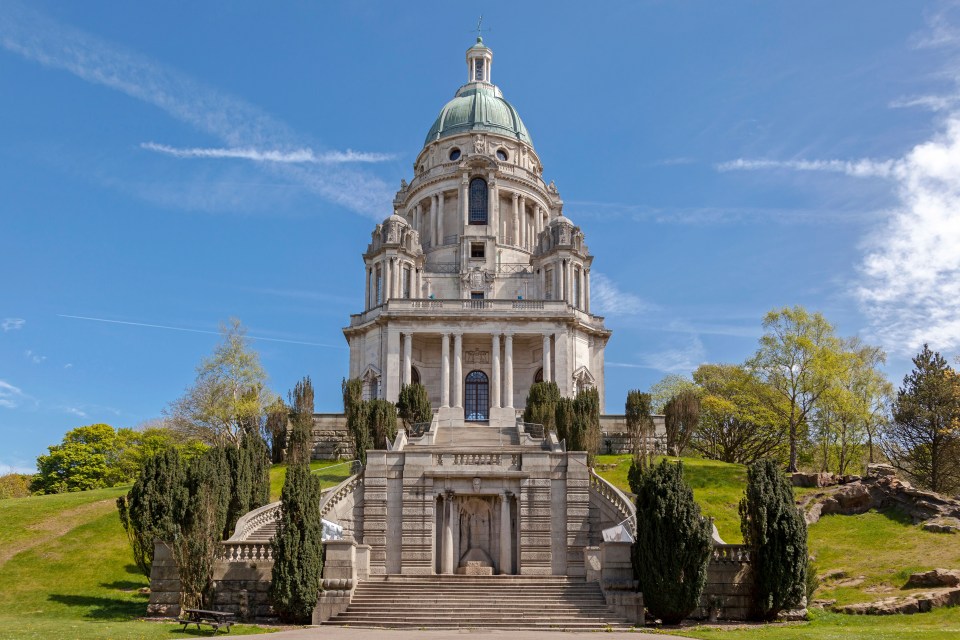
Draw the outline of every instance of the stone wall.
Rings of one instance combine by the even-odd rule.
[[[272,578],[273,561],[263,560],[243,562],[232,562],[221,560],[214,565],[214,596],[212,609],[234,613],[241,620],[273,617],[273,611],[269,601],[268,593]],[[150,581],[150,594],[147,611],[147,616],[176,617],[180,612],[179,599],[180,583],[175,562],[168,547],[159,541],[155,545],[154,558]]]
[[[710,609],[716,607],[718,611],[718,618],[722,620],[746,620],[750,613],[750,603],[753,586],[753,575],[750,557],[750,548],[744,545],[714,545],[713,556],[708,567],[707,583],[702,596],[700,606],[690,617],[704,619],[710,617]]]
[[[322,413],[313,415],[312,442],[313,447],[312,460],[326,460],[349,459],[353,458],[353,439],[347,428],[345,413]]]
[[[626,417],[622,415],[601,415],[600,419],[602,436],[600,442],[600,454],[622,454],[631,452],[630,436],[626,424]],[[653,415],[658,450],[665,450],[665,428],[664,415]]]

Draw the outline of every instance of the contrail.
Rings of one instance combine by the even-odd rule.
[[[58,317],[125,325],[153,328],[213,335],[221,335],[220,332],[205,330],[138,322],[124,321],[100,318],[82,316],[63,314],[57,314]],[[345,349],[345,347],[320,343],[265,337],[247,335],[248,339],[283,343],[294,344],[326,348],[339,349]]]
[[[359,163],[375,163],[388,161],[394,159],[395,155],[391,154],[368,152],[358,152],[353,150],[316,153],[311,149],[307,148],[298,149],[293,151],[263,150],[252,148],[179,148],[152,142],[146,142],[140,144],[141,148],[182,158],[242,159],[259,162],[324,164]]]

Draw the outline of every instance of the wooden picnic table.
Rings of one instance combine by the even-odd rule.
[[[196,609],[183,609],[178,622],[183,624],[183,631],[191,624],[196,624],[198,630],[202,624],[211,626],[216,634],[221,627],[225,627],[228,633],[232,624],[234,624],[235,614],[227,612]]]

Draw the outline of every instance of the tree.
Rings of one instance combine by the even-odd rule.
[[[960,378],[939,353],[933,351],[925,344],[920,353],[913,358],[914,369],[906,375],[894,401],[892,422],[885,434],[883,448],[893,465],[918,484],[933,491],[943,493],[960,489]]]
[[[661,460],[659,465],[642,474],[636,488],[637,539],[633,546],[633,566],[647,608],[653,616],[668,624],[677,624],[698,606],[707,579],[707,569],[712,547],[710,522],[702,516],[689,485],[684,481],[682,464]]]
[[[702,390],[700,423],[698,430],[691,439],[691,448],[706,457],[730,463],[749,464],[761,458],[774,458],[787,461],[786,430],[781,421],[782,411],[775,411],[771,408],[781,401],[781,396],[754,376],[749,370],[739,365],[710,365],[699,366],[692,376]]]
[[[267,503],[269,499],[269,473],[270,461],[266,444],[258,431],[248,431],[244,435],[239,449],[231,447],[226,449],[227,460],[230,473],[230,497],[227,515],[222,537],[226,538],[230,536],[238,519],[246,513]]]
[[[667,450],[678,456],[687,448],[690,441],[698,426],[700,415],[701,405],[698,389],[692,387],[681,391],[667,402],[665,409],[665,424],[667,444]]]
[[[559,397],[554,404],[554,422],[558,439],[566,440],[566,450],[571,451],[587,451],[589,461],[597,453],[600,441],[599,402],[599,392],[595,389],[586,389],[581,391],[573,398]]]
[[[354,441],[354,455],[361,465],[366,465],[366,452],[371,446],[370,432],[368,422],[368,411],[367,404],[362,400],[363,388],[363,381],[357,378],[342,381],[342,396],[347,428]]]
[[[265,428],[270,441],[271,461],[274,463],[279,463],[283,461],[283,454],[287,444],[287,432],[289,424],[290,410],[279,396],[267,407]]]
[[[407,385],[402,385],[397,404],[397,411],[404,424],[408,430],[411,425],[421,423],[429,423],[432,419],[433,413],[426,387],[418,383]]]
[[[651,414],[658,415],[665,413],[668,402],[673,398],[685,391],[691,390],[696,391],[696,384],[688,378],[684,376],[673,374],[669,374],[650,387],[649,392],[651,400]]]
[[[114,486],[130,480],[128,471],[120,466],[121,453],[129,433],[119,434],[110,425],[99,423],[73,429],[66,433],[61,444],[48,447],[48,454],[39,456],[37,460],[38,473],[35,477],[32,486],[33,490],[45,493],[58,493]]]
[[[309,378],[304,378],[295,388],[291,395],[291,404],[294,410],[288,455],[288,469],[281,495],[281,514],[273,544],[274,561],[270,594],[274,609],[282,620],[289,622],[308,622],[317,602],[322,572],[322,524],[318,507],[321,495],[320,480],[310,473],[310,431],[313,409],[313,390]]]
[[[167,409],[172,425],[181,432],[211,445],[228,445],[238,448],[245,432],[259,429],[267,407],[274,401],[266,386],[267,376],[260,363],[259,356],[250,346],[244,329],[238,320],[232,319],[230,325],[220,327],[223,339],[210,357],[204,359],[198,367],[195,383]]]
[[[654,436],[654,425],[651,415],[651,395],[637,390],[632,390],[628,392],[625,404],[625,418],[631,441],[631,451],[634,463],[640,471],[647,468],[652,460],[655,447]]]
[[[833,326],[819,313],[810,314],[801,306],[772,310],[763,319],[764,334],[760,340],[760,348],[747,365],[784,400],[769,407],[780,415],[786,425],[789,447],[788,471],[797,471],[798,446],[819,399],[830,387],[840,363],[841,341],[835,335]]]
[[[523,417],[524,423],[537,424],[542,424],[544,428],[544,435],[550,431],[556,432],[556,405],[561,396],[558,386],[555,382],[541,382],[531,385],[527,397]]]
[[[748,479],[744,497],[739,504],[742,532],[746,544],[753,546],[754,589],[753,600],[753,615],[760,620],[773,620],[781,610],[801,607],[806,588],[807,550],[806,525],[794,501],[792,489],[775,461],[761,460],[748,466]]]
[[[11,498],[16,498],[31,496],[30,485],[33,477],[27,474],[11,473],[0,475],[0,500]]]
[[[135,564],[145,576],[150,577],[155,539],[168,541],[173,539],[177,524],[183,521],[187,503],[186,464],[178,449],[170,448],[156,454],[144,462],[138,478],[129,492],[117,499],[121,522],[132,548]]]

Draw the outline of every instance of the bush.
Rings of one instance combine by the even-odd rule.
[[[33,477],[30,475],[14,473],[8,473],[0,476],[0,499],[25,497],[31,495],[30,485]]]
[[[533,384],[528,392],[525,409],[523,415],[523,421],[527,423],[542,424],[546,433],[552,430],[556,431],[556,423],[555,419],[556,405],[561,397],[558,386],[555,382],[542,382]]]
[[[808,561],[806,525],[795,503],[792,488],[775,461],[762,460],[749,465],[747,472],[747,486],[739,507],[741,526],[745,543],[754,547],[753,565],[755,578],[755,588],[752,605],[754,617],[760,620],[773,620],[781,610],[800,607],[807,587],[807,565]]]
[[[644,596],[644,602],[651,615],[667,624],[677,624],[698,606],[705,585],[712,544],[710,523],[701,514],[690,487],[684,480],[682,463],[673,464],[663,459],[659,465],[642,474],[637,483],[637,539],[633,546],[634,571]]]
[[[386,448],[387,439],[391,441],[396,437],[397,429],[397,410],[394,404],[386,400],[376,399],[365,402],[368,406],[368,426],[371,437],[371,443],[374,448]]]

